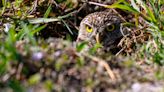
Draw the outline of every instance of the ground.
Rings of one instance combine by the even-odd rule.
[[[47,1],[37,0],[8,1],[2,0],[0,4],[0,26],[0,90],[3,92],[163,92],[164,83],[163,50],[163,24],[164,1],[161,0],[160,3],[150,0],[150,3],[145,3],[145,6],[136,2],[121,0],[123,1],[111,0],[89,0],[86,2],[75,0],[51,0]],[[125,26],[130,35],[124,36],[121,40],[117,49],[117,50],[107,52],[100,48],[99,44],[95,44],[95,46],[90,48],[86,42],[76,43],[76,39],[78,34],[78,28],[81,20],[87,15],[93,12],[106,10],[110,8],[114,9],[124,21],[128,22]],[[154,9],[157,5],[159,9]],[[136,10],[140,7],[140,11]],[[105,5],[110,5],[112,6],[103,6]]]

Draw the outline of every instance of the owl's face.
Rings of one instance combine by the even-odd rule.
[[[91,43],[93,45],[97,42],[99,42],[103,44],[103,46],[107,46],[110,45],[115,42],[118,38],[122,37],[122,35],[120,31],[120,25],[121,21],[120,17],[119,17],[114,13],[111,11],[105,11],[103,12],[97,12],[90,14],[83,19],[80,24],[79,32],[77,40],[78,42],[81,41],[87,41]]]

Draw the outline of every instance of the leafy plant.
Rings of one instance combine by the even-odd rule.
[[[143,46],[147,47],[143,50],[141,51],[144,51],[146,56],[149,56],[147,57],[143,57],[149,59],[152,57],[154,58],[150,60],[152,60],[156,63],[161,64],[159,65],[164,64],[164,46],[164,37],[163,33],[164,29],[164,15],[162,9],[164,1],[164,0],[159,0],[161,1],[155,0],[131,0],[128,2],[125,0],[120,0],[115,3],[111,5],[105,6],[108,8],[116,8],[127,11],[132,12],[133,14],[143,18],[145,22],[146,26],[148,26],[144,31],[146,31],[152,34],[153,39],[148,41],[151,43],[155,43],[150,45],[148,44],[144,44]],[[137,27],[144,26],[137,23],[138,21],[137,16],[136,18],[136,23],[139,25],[136,25]],[[154,48],[156,48],[156,51],[154,51]],[[150,49],[145,49],[148,48]],[[155,52],[152,52],[153,51]]]
[[[22,22],[20,27],[21,28],[17,29],[13,26],[10,28],[7,34],[3,39],[4,39],[4,41],[0,43],[0,75],[4,73],[7,69],[7,64],[8,66],[9,61],[21,61],[21,57],[17,50],[16,45],[17,41],[19,41],[25,39],[29,41],[29,45],[31,45],[35,46],[37,44],[34,35],[45,27],[45,25],[41,26],[37,25],[26,24]],[[15,31],[17,30],[18,32]],[[27,49],[28,51],[28,48]]]

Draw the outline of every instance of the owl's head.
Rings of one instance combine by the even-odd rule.
[[[98,12],[92,13],[88,15],[81,21],[79,29],[79,33],[77,38],[77,42],[82,41],[87,41],[91,43],[93,45],[97,42],[99,41],[103,46],[107,46],[112,44],[118,39],[122,37],[122,32],[121,34],[120,28],[121,20],[119,16],[111,10],[110,11],[108,10],[109,11]],[[96,39],[97,37],[98,39],[98,40]]]

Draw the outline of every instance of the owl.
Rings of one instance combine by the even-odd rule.
[[[80,24],[79,31],[77,39],[77,42],[85,41],[89,42],[92,46],[98,42],[102,44],[102,45],[107,51],[111,49],[116,47],[119,41],[123,36],[122,32],[121,31],[121,22],[122,24],[121,18],[118,16],[119,15],[112,10],[110,8],[109,10],[98,12],[92,13],[88,15],[82,20]]]

